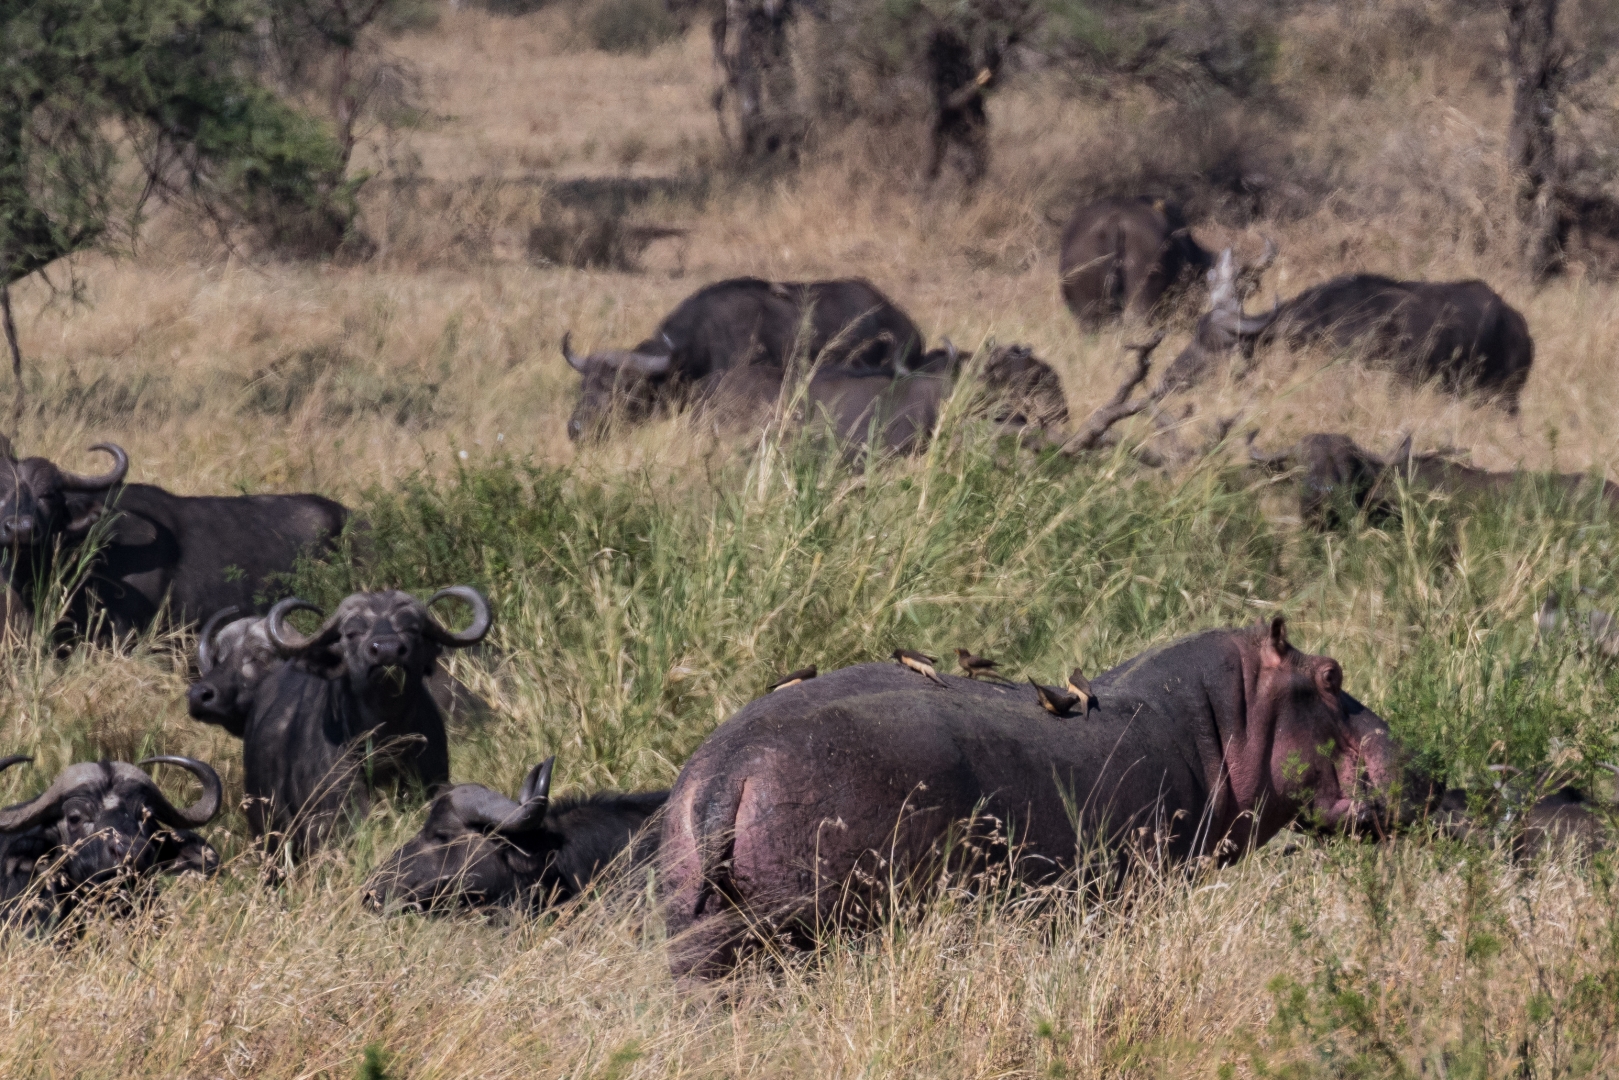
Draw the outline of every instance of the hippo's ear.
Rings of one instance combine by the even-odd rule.
[[[1273,618],[1269,625],[1266,637],[1262,646],[1262,652],[1266,666],[1279,665],[1286,660],[1292,648],[1286,637],[1285,617],[1278,615]]]
[[[1334,661],[1328,661],[1316,669],[1315,678],[1318,690],[1327,697],[1335,697],[1342,689],[1342,668]]]

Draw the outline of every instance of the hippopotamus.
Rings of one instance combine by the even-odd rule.
[[[1157,858],[1235,860],[1295,821],[1318,830],[1370,830],[1384,811],[1384,792],[1398,782],[1398,756],[1385,721],[1344,691],[1340,664],[1293,648],[1279,616],[1267,625],[1200,632],[1149,651],[1090,680],[1091,702],[1083,713],[1059,716],[1041,707],[1038,688],[942,676],[935,682],[895,664],[859,664],[778,690],[745,706],[713,732],[686,763],[670,793],[660,839],[659,876],[675,977],[683,984],[722,976],[765,938],[807,946],[812,927],[862,922],[879,910],[890,882],[922,883],[972,850],[1033,882],[1054,880],[1105,849],[1104,865],[1121,866],[1132,848]]]

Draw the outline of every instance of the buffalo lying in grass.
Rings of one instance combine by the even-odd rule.
[[[575,897],[642,832],[650,817],[666,802],[668,791],[631,793],[609,792],[553,801],[549,795],[554,757],[529,771],[516,802],[479,784],[459,784],[435,798],[421,832],[382,862],[366,884],[365,900],[374,910],[504,906],[532,909]],[[647,834],[647,842],[636,845],[635,862],[644,862],[652,853],[657,834]]]
[[[129,468],[128,454],[114,443],[92,446],[114,457],[114,468],[98,476],[80,476],[39,457],[16,459],[8,442],[0,438],[0,548],[7,549],[8,598],[30,617],[59,563],[81,549],[97,524],[106,518],[85,584],[69,606],[68,617],[76,633],[88,633],[91,602],[103,609],[114,634],[149,628],[167,603],[171,619],[181,625],[197,623],[227,605],[254,611],[280,575],[291,574],[300,556],[327,548],[343,529],[349,513],[342,505],[317,495],[177,496],[153,485],[123,483]]]
[[[313,635],[305,637],[285,623],[291,610],[320,610],[304,600],[281,600],[268,615],[265,631],[283,663],[264,677],[254,689],[244,736],[244,783],[249,828],[273,850],[288,841],[294,858],[319,845],[345,809],[363,814],[372,788],[397,783],[420,785],[431,794],[449,782],[449,755],[443,715],[424,684],[443,648],[467,648],[482,640],[493,622],[487,600],[468,586],[443,588],[425,603],[403,592],[358,593],[347,597]],[[453,597],[469,605],[474,615],[466,631],[449,631],[428,611],[438,600]]]
[[[212,874],[219,865],[214,848],[193,831],[210,822],[222,806],[222,785],[216,772],[205,763],[184,757],[162,756],[141,760],[140,765],[163,763],[184,767],[202,783],[202,795],[192,807],[173,806],[146,772],[125,762],[80,763],[67,767],[42,794],[26,802],[0,810],[0,915],[15,925],[42,926],[69,915],[88,890],[115,881],[191,871]],[[0,770],[33,760],[25,755],[0,759]]]
[[[1411,382],[1437,381],[1441,389],[1454,394],[1475,393],[1494,401],[1514,416],[1534,359],[1534,345],[1525,318],[1482,281],[1437,282],[1401,281],[1370,274],[1346,275],[1311,288],[1257,316],[1243,313],[1241,289],[1234,285],[1240,274],[1227,248],[1210,274],[1211,310],[1198,321],[1193,338],[1167,371],[1165,382],[1176,389],[1189,388],[1236,351],[1251,356],[1255,348],[1277,340],[1294,349],[1322,342],[1340,350],[1359,350],[1369,361],[1390,368]]]
[[[1339,664],[1292,648],[1279,617],[1268,626],[1203,632],[1151,651],[1090,680],[1096,708],[1065,720],[1043,710],[1032,687],[992,685],[946,676],[941,687],[895,664],[862,665],[830,673],[754,700],[716,730],[689,759],[670,794],[660,847],[660,880],[677,979],[720,976],[765,936],[803,944],[814,926],[868,920],[887,883],[923,880],[949,862],[943,850],[962,821],[992,822],[992,834],[955,847],[956,856],[978,850],[1030,880],[1049,880],[1075,868],[1078,857],[1099,847],[1146,846],[1162,857],[1235,859],[1302,815],[1313,828],[1336,830],[1370,829],[1382,813],[1382,793],[1399,772],[1385,722],[1343,691]]]
[[[954,350],[935,350],[920,369],[895,372],[839,367],[815,369],[798,397],[798,387],[789,386],[785,368],[759,365],[734,369],[707,377],[697,388],[698,412],[701,421],[725,427],[760,427],[778,418],[782,407],[795,406],[794,422],[823,425],[829,435],[853,453],[869,450],[911,454],[925,448],[948,401],[958,385],[959,366]],[[1060,378],[1050,366],[1034,356],[1029,346],[1014,345],[995,348],[977,374],[977,387],[984,399],[983,417],[1013,430],[1057,430],[1070,418]]]
[[[1610,507],[1619,507],[1619,485],[1584,474],[1537,474],[1487,471],[1457,462],[1445,454],[1413,454],[1409,437],[1388,457],[1381,457],[1357,445],[1348,435],[1320,432],[1303,437],[1290,449],[1274,455],[1251,448],[1252,461],[1272,471],[1301,470],[1299,505],[1302,519],[1315,527],[1330,528],[1341,524],[1344,513],[1362,513],[1375,522],[1397,516],[1399,482],[1448,494],[1503,494],[1526,480],[1541,479],[1554,490],[1571,497],[1594,492]]]
[[[784,283],[747,278],[716,282],[691,295],[663,319],[647,339],[630,350],[601,350],[582,357],[573,353],[566,335],[561,347],[568,364],[582,376],[580,396],[567,426],[572,440],[600,434],[613,416],[632,423],[647,419],[658,407],[682,404],[694,383],[715,373],[755,364],[785,368],[800,356],[835,367],[892,371],[922,355],[923,338],[910,318],[870,283],[860,280]]]

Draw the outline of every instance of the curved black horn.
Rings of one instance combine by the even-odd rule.
[[[487,599],[477,590],[469,586],[451,586],[439,590],[426,603],[429,608],[443,598],[454,597],[462,600],[473,608],[473,620],[464,631],[453,632],[445,628],[430,616],[427,623],[428,634],[441,643],[453,647],[465,647],[473,645],[482,640],[489,630],[492,623],[492,616]]]
[[[548,799],[550,786],[556,755],[552,755],[531,769],[525,778],[519,794],[518,803],[526,803],[535,798]]]
[[[233,620],[241,612],[237,606],[231,605],[217,611],[206,621],[199,634],[197,648],[198,668],[202,675],[208,674],[215,665],[215,658],[213,654],[213,640],[224,625]]]
[[[28,802],[0,811],[0,832],[14,832],[25,831],[39,824],[73,791],[90,782],[105,783],[105,775],[100,764],[93,763],[81,763],[70,766],[61,773],[43,793]]]
[[[162,755],[142,759],[137,765],[166,764],[178,766],[192,773],[202,786],[202,793],[196,803],[185,809],[175,807],[158,791],[156,796],[154,809],[159,819],[170,826],[192,828],[198,828],[206,824],[216,816],[221,808],[223,796],[222,783],[216,771],[206,763],[188,757],[172,755]]]
[[[62,487],[71,491],[97,491],[107,489],[121,482],[126,476],[129,466],[129,456],[119,445],[109,442],[102,442],[89,447],[93,451],[100,450],[109,454],[114,458],[115,464],[111,470],[99,476],[85,476],[59,469]]]
[[[286,617],[294,610],[305,610],[324,615],[323,610],[313,603],[295,597],[281,600],[273,606],[266,619],[266,633],[281,656],[290,657],[323,639],[331,628],[330,621],[313,635],[305,637],[285,624]]]
[[[0,773],[20,763],[30,763],[34,760],[32,756],[28,755],[13,755],[0,758]]]
[[[565,332],[561,345],[561,350],[567,362],[575,371],[583,373],[585,369],[585,361],[574,354],[571,349],[571,332]]]

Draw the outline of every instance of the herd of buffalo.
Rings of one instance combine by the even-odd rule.
[[[897,649],[894,662],[795,671],[723,723],[692,753],[671,790],[551,799],[553,758],[532,767],[514,798],[475,784],[453,785],[447,720],[488,708],[439,664],[445,651],[478,647],[494,623],[489,601],[472,586],[450,585],[424,601],[400,591],[354,593],[328,613],[283,593],[300,557],[328,553],[343,531],[366,529],[344,506],[317,495],[190,497],[126,481],[129,455],[109,442],[110,470],[86,476],[0,448],[0,544],[5,553],[7,625],[26,632],[73,574],[59,625],[34,631],[88,639],[165,625],[200,627],[188,713],[241,739],[246,822],[278,872],[306,858],[367,812],[379,789],[424,793],[431,800],[421,833],[379,863],[364,887],[364,903],[379,912],[504,905],[532,909],[580,894],[615,859],[654,868],[677,979],[713,979],[766,943],[806,944],[817,927],[878,919],[898,889],[1002,867],[1032,883],[1118,868],[1131,857],[1232,861],[1288,827],[1379,836],[1421,818],[1463,835],[1471,828],[1457,793],[1434,792],[1406,767],[1384,721],[1346,692],[1339,663],[1295,648],[1282,620],[1177,639],[1087,680],[1076,669],[1065,691],[998,678],[993,663],[960,648],[962,676],[940,673],[923,654]],[[982,384],[985,417],[1033,438],[1065,428],[1069,409],[1057,374],[1023,346],[1002,346],[971,367],[949,342],[930,350],[914,321],[866,281],[791,283],[739,279],[710,284],[683,301],[634,349],[564,354],[583,381],[568,433],[579,440],[678,406],[713,424],[748,423],[792,409],[856,450],[911,451],[926,443],[965,371]],[[1079,320],[1153,315],[1187,278],[1206,271],[1211,292],[1191,340],[1146,401],[1130,399],[1156,342],[1138,347],[1137,374],[1063,448],[1099,446],[1107,427],[1265,342],[1326,342],[1452,392],[1481,394],[1514,411],[1534,355],[1524,318],[1481,282],[1403,282],[1362,274],[1334,279],[1254,316],[1243,309],[1262,271],[1200,248],[1173,207],[1147,199],[1109,199],[1080,210],[1063,236],[1061,294]],[[115,881],[125,903],[156,874],[215,871],[219,855],[198,833],[223,807],[220,776],[204,761],[168,756],[70,765],[35,799],[0,811],[0,902],[11,925],[56,926],[94,889]],[[1384,458],[1339,435],[1316,434],[1283,453],[1252,452],[1258,466],[1299,473],[1303,519],[1329,529],[1339,513],[1393,514],[1396,479],[1456,491],[1501,489],[1515,479],[1402,447]],[[1544,833],[1596,834],[1598,820],[1571,788],[1528,810],[1527,822]],[[186,768],[202,785],[196,804],[177,808],[139,765]],[[323,617],[311,633],[291,625],[298,610]],[[1550,483],[1576,493],[1589,479],[1569,474]],[[462,630],[446,619],[447,603],[470,613]],[[1619,486],[1595,492],[1619,506]]]

